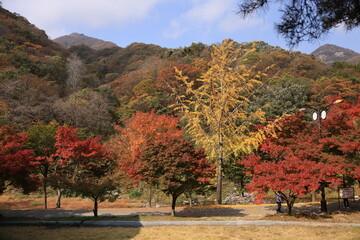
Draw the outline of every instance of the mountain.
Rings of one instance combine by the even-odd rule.
[[[75,33],[73,33],[69,35],[62,36],[53,40],[54,41],[66,48],[69,48],[73,46],[84,45],[85,45],[95,50],[100,50],[109,48],[118,47],[116,44],[108,41],[103,41],[103,40],[87,36],[83,34]]]
[[[0,7],[0,83],[13,80],[18,79],[27,74],[31,74],[42,80],[51,82],[55,81],[60,84],[63,80],[65,71],[65,61],[67,53],[65,48],[50,40],[44,31],[29,23],[27,19],[15,13],[12,13],[5,9]]]
[[[12,13],[0,6],[0,112],[0,127],[4,124],[10,124],[17,129],[23,130],[33,123],[42,121],[49,122],[54,119],[53,114],[54,110],[51,106],[66,92],[65,80],[67,76],[66,68],[67,50],[58,44],[50,40],[46,33],[32,24],[25,18],[16,13]]]
[[[317,49],[313,52],[311,54],[315,56],[315,58],[327,64],[334,63],[332,62],[342,61],[350,63],[356,63],[360,62],[360,54],[356,52],[349,49],[330,44],[325,44]]]
[[[202,81],[195,81],[209,69],[213,47],[202,43],[192,43],[191,46],[171,49],[151,44],[133,43],[123,48],[110,43],[111,47],[98,50],[93,49],[96,44],[105,46],[107,42],[76,33],[63,37],[63,43],[68,49],[49,39],[45,32],[32,24],[23,17],[4,9],[0,7],[0,125],[10,125],[18,130],[25,130],[36,122],[48,123],[55,120],[61,125],[66,124],[81,128],[89,134],[107,137],[114,131],[113,125],[130,117],[136,111],[149,112],[154,111],[163,114],[173,114],[172,104],[177,101],[168,85],[172,86],[184,96],[186,90],[176,77],[175,66],[185,76],[189,77],[189,81],[194,81],[194,86],[200,86]],[[283,112],[289,112],[294,99],[293,93],[298,93],[301,99],[316,93],[316,100],[326,99],[327,95],[343,95],[345,99],[357,99],[359,86],[358,82],[360,71],[356,65],[346,64],[336,64],[329,66],[317,60],[314,56],[285,50],[260,41],[248,43],[235,43],[234,47],[242,47],[256,50],[243,59],[245,66],[253,69],[254,73],[266,71],[266,75],[275,81],[268,82],[270,89],[264,88],[264,97],[253,106],[254,110],[264,106],[275,106],[266,111],[270,114],[278,115]],[[270,99],[278,101],[277,95],[292,100],[282,104],[275,102],[269,105]],[[335,50],[335,55],[347,55],[344,50]],[[360,55],[355,53],[350,59],[354,60]],[[314,81],[314,79],[326,79],[322,82]],[[81,45],[69,47],[76,42]]]

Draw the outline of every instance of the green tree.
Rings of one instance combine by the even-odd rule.
[[[58,127],[58,123],[53,122],[49,124],[38,123],[29,127],[28,132],[28,147],[34,151],[34,155],[38,164],[36,167],[36,171],[40,178],[42,182],[44,197],[44,208],[47,209],[47,194],[48,180],[48,176],[55,171],[57,165],[54,155],[56,151],[55,144],[55,135]]]
[[[307,104],[309,92],[305,86],[299,84],[293,83],[285,82],[282,84],[272,85],[264,87],[260,91],[253,100],[249,106],[249,110],[255,110],[260,108],[266,113],[265,117],[275,119],[285,114],[290,114],[303,107]]]
[[[224,40],[222,44],[213,48],[212,60],[210,64],[210,68],[198,81],[202,82],[202,86],[195,89],[193,87],[194,82],[191,81],[178,70],[178,78],[182,80],[186,85],[189,98],[179,96],[179,108],[184,114],[182,118],[186,123],[185,127],[187,131],[198,145],[206,149],[207,155],[210,159],[217,159],[216,163],[217,167],[217,195],[216,200],[217,204],[221,204],[223,165],[223,161],[233,154],[237,157],[239,153],[250,152],[259,145],[265,136],[266,129],[259,130],[254,123],[265,123],[264,113],[260,110],[253,112],[246,111],[250,101],[250,97],[255,91],[256,86],[261,84],[260,78],[265,74],[253,72],[242,64],[241,59],[238,62],[238,56],[246,60],[246,55],[254,51],[251,48],[247,49],[242,45],[236,46],[235,42],[231,40]]]

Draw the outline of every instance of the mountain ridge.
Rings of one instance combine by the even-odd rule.
[[[109,48],[117,47],[119,46],[114,43],[109,41],[104,41],[104,40],[92,37],[79,33],[74,32],[68,35],[66,35],[53,39],[53,41],[57,43],[66,48],[69,48],[75,46],[81,45],[85,45],[95,50],[101,50]]]
[[[318,60],[327,64],[330,64],[334,62],[342,61],[354,64],[360,62],[360,53],[358,53],[350,49],[331,44],[326,44],[321,46],[315,50],[311,53]]]

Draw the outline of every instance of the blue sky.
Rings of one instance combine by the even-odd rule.
[[[134,42],[140,42],[156,44],[163,47],[172,48],[190,46],[192,42],[202,42],[206,44],[218,43],[227,37],[239,42],[249,42],[255,40],[261,40],[273,45],[288,49],[283,38],[274,31],[274,22],[278,21],[280,14],[276,6],[271,7],[265,13],[257,14],[244,20],[236,14],[238,3],[242,0],[103,0],[99,1],[91,0],[2,0],[3,7],[13,12],[17,12],[39,28],[45,30],[51,39],[75,32],[113,42],[120,46],[125,47]],[[301,43],[295,50],[310,53],[318,47],[327,43],[348,48],[360,53],[360,28],[347,33],[342,27],[338,27],[322,39],[312,43],[306,42]]]

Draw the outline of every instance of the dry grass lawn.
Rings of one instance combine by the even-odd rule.
[[[186,226],[182,227],[176,226],[164,226],[162,227],[126,228],[113,228],[107,227],[101,228],[83,227],[77,228],[73,227],[69,228],[22,227],[0,227],[0,240],[22,240],[26,239],[37,240],[60,240],[64,239],[69,240],[92,240],[99,239],[104,240],[108,239],[115,240],[122,239],[155,240],[165,240],[169,239],[174,240],[200,240],[204,239],[209,240],[217,240],[222,239],[226,240],[237,239],[256,240],[254,239],[268,240],[272,239],[313,240],[355,240],[360,239],[360,227],[335,227],[329,228],[323,227],[319,228],[311,227],[285,226],[263,226],[259,227],[253,226],[236,227],[222,226]]]
[[[11,195],[4,194],[0,196],[0,209],[22,210],[31,209],[43,209],[43,198],[39,198],[31,195],[25,197],[17,198]],[[93,209],[93,203],[90,199],[74,198],[61,198],[61,209],[76,210]],[[118,199],[114,202],[109,202],[107,201],[99,203],[99,207],[103,209],[122,208],[141,207],[145,205],[145,201],[136,200],[128,199]],[[56,197],[48,197],[48,208],[53,210],[56,206]]]

